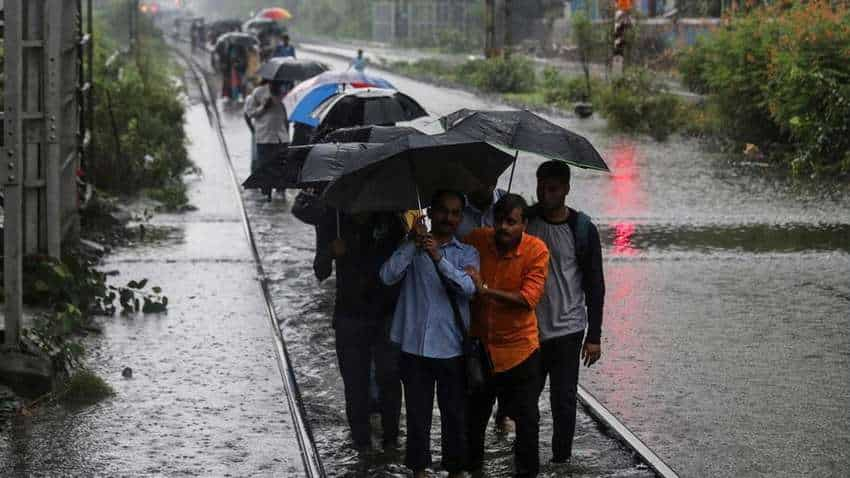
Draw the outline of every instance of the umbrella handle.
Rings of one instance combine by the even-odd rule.
[[[339,209],[336,209],[336,225],[337,239],[341,239],[341,235],[340,214]]]
[[[516,150],[514,160],[513,159],[511,170],[507,192],[510,193],[511,191],[512,183],[514,175],[519,150]]]
[[[415,186],[417,202],[420,214],[424,218],[426,227],[430,232],[431,227],[430,219],[425,211],[423,210],[421,200],[420,193],[417,185]]]

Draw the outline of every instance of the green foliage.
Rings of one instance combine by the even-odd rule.
[[[80,405],[96,403],[101,400],[109,397],[115,395],[114,389],[100,377],[94,373],[88,370],[79,370],[70,377],[65,383],[63,388],[58,394],[56,398],[62,401]]]
[[[57,364],[70,369],[80,367],[84,350],[78,339],[77,334],[93,327],[92,315],[112,315],[117,311],[116,298],[123,313],[156,313],[167,311],[168,299],[159,287],[148,287],[147,279],[129,282],[124,286],[106,285],[106,274],[95,269],[92,262],[75,255],[67,255],[62,261],[42,256],[27,256],[24,261],[24,302],[29,305],[46,307],[49,311],[36,317],[31,328],[23,330],[23,335],[55,360]]]
[[[107,297],[106,275],[94,268],[92,263],[78,256],[68,255],[61,261],[47,256],[25,256],[23,270],[24,274],[23,297],[24,303],[63,311],[66,305],[72,305],[86,315],[110,313]]]
[[[546,67],[543,71],[540,83],[540,87],[543,91],[544,98],[547,103],[554,106],[563,107],[569,107],[575,102],[592,100],[593,92],[598,92],[602,86],[602,82],[594,78],[590,78],[590,88],[588,88],[588,81],[587,77],[571,76],[562,75],[557,69],[550,67]]]
[[[598,102],[602,115],[607,119],[609,127],[622,131],[648,134],[657,140],[663,141],[680,127],[683,107],[678,97],[665,91],[653,78],[651,72],[636,67],[626,71],[624,75],[615,79],[600,92]]]
[[[784,160],[796,174],[850,174],[850,49],[850,11],[845,4],[817,0],[811,2],[790,4],[786,2],[756,8],[731,16],[726,27],[701,40],[682,54],[679,65],[685,83],[698,91],[709,93],[716,102],[726,128],[724,132],[735,140],[754,143],[780,150],[792,149],[794,154],[778,154],[771,157]]]
[[[530,60],[519,56],[513,56],[508,58],[502,57],[483,60],[471,60],[459,66],[456,73],[459,80],[472,85],[485,91],[500,93],[519,93],[533,90],[537,82],[534,66]]]
[[[112,193],[127,195],[135,194],[145,188],[156,188],[182,182],[181,176],[190,165],[186,145],[186,135],[183,128],[184,110],[180,87],[176,80],[179,72],[166,53],[166,45],[147,17],[139,16],[139,41],[132,53],[119,53],[124,35],[118,28],[126,22],[124,2],[118,2],[116,7],[100,11],[96,27],[98,38],[95,51],[95,90],[94,131],[95,139],[92,157],[87,164],[87,177],[99,188]]]

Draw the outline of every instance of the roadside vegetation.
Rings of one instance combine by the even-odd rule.
[[[785,168],[794,176],[850,175],[850,15],[847,5],[820,0],[800,4],[783,2],[734,13],[727,17],[724,26],[673,57],[684,85],[704,97],[696,102],[672,93],[656,71],[641,66],[648,62],[636,57],[634,44],[626,53],[624,72],[614,76],[610,70],[610,35],[605,29],[593,28],[582,14],[573,16],[573,44],[577,46],[583,75],[566,75],[553,68],[536,69],[532,62],[516,54],[507,59],[472,60],[456,65],[434,59],[390,64],[392,69],[411,76],[472,87],[487,93],[499,94],[510,103],[535,108],[571,110],[576,102],[590,101],[612,130],[648,135],[661,141],[676,133],[709,139],[734,153],[746,150],[749,157]],[[591,74],[590,64],[606,65],[605,74]],[[640,37],[640,31],[629,32],[633,41]]]
[[[845,3],[815,0],[803,3],[780,2],[730,16],[726,26],[682,53],[679,65],[683,80],[691,89],[709,95],[723,126],[721,133],[738,143],[753,143],[774,160],[786,165],[797,175],[850,175],[850,11]]]
[[[187,208],[186,189],[182,177],[191,167],[186,147],[186,135],[183,128],[184,110],[181,88],[176,80],[179,76],[179,69],[169,56],[163,39],[147,16],[139,15],[135,45],[130,46],[125,1],[108,3],[98,13],[96,27],[98,35],[95,50],[94,147],[86,165],[86,177],[98,190],[122,197],[132,197],[141,193],[162,203],[162,209],[172,211]]]
[[[139,17],[136,41],[130,43],[127,19],[128,1],[122,0],[103,4],[95,11],[94,100],[92,146],[84,164],[85,179],[95,187],[94,197],[81,212],[83,237],[104,239],[107,244],[124,243],[129,234],[126,223],[130,218],[118,219],[118,203],[142,195],[158,201],[164,210],[177,211],[188,207],[183,175],[192,167],[187,154],[182,93],[177,80],[180,72],[171,60],[163,39],[146,16]],[[21,330],[23,349],[49,358],[64,383],[61,388],[24,406],[17,412],[28,415],[34,407],[48,402],[65,401],[85,404],[113,394],[108,384],[84,367],[85,337],[100,332],[97,316],[157,313],[167,311],[168,299],[159,287],[149,285],[147,279],[132,280],[123,285],[107,282],[107,274],[96,268],[103,250],[93,251],[90,246],[76,248],[68,243],[61,259],[39,256],[25,256],[23,293],[28,317]],[[0,409],[16,400],[10,395],[0,397]],[[3,45],[0,41],[0,87],[2,83]],[[0,280],[0,303],[3,298]]]

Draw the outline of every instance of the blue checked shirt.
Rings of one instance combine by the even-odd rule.
[[[452,358],[462,355],[462,333],[457,327],[446,290],[437,272],[438,267],[452,288],[465,326],[469,328],[469,301],[476,292],[475,284],[464,270],[467,266],[479,269],[479,255],[476,249],[454,239],[440,247],[443,257],[439,262],[435,263],[428,254],[417,249],[413,241],[405,241],[383,265],[380,271],[380,279],[389,286],[403,281],[398,302],[395,309],[390,338],[394,342],[400,344],[402,351],[414,355],[435,358]]]

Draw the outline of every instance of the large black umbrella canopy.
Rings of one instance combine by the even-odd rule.
[[[412,134],[426,134],[413,127],[403,126],[385,126],[370,125],[366,126],[358,126],[342,128],[332,131],[316,142],[325,143],[385,143],[390,142],[398,138]]]
[[[488,143],[449,133],[437,135],[409,135],[375,148],[369,148],[353,156],[358,156],[356,160],[345,162],[342,176],[330,183],[322,196],[329,205],[350,213],[377,211],[402,211],[426,206],[434,192],[443,189],[449,189],[467,193],[495,183],[512,161],[514,157]]]
[[[351,169],[356,164],[365,160],[366,156],[359,154],[369,149],[380,147],[382,144],[349,142],[350,143],[322,143],[306,146],[311,150],[303,159],[298,177],[298,186],[303,187],[324,185],[340,177],[348,165]],[[297,161],[293,161],[292,165],[298,167]]]
[[[395,90],[371,88],[364,88],[345,91],[334,95],[318,106],[311,116],[318,119],[320,126],[331,125],[338,128],[362,125],[389,125],[405,121],[409,121],[428,115],[424,108],[415,100],[409,96]]]
[[[329,182],[336,179],[342,174],[345,164],[364,160],[363,156],[358,154],[367,149],[381,146],[380,144],[360,143],[321,143],[309,145],[289,147],[286,152],[273,160],[261,164],[242,184],[247,189],[282,188],[302,188],[312,186],[324,186]]]
[[[609,171],[601,155],[586,138],[551,122],[526,110],[488,111],[461,109],[439,119],[445,130],[461,134],[468,137],[501,145],[513,149],[530,152],[552,159],[564,161],[580,168]]]
[[[328,70],[328,67],[322,63],[312,60],[289,57],[278,57],[269,60],[261,66],[257,73],[262,78],[266,80],[298,82],[322,73]]]

